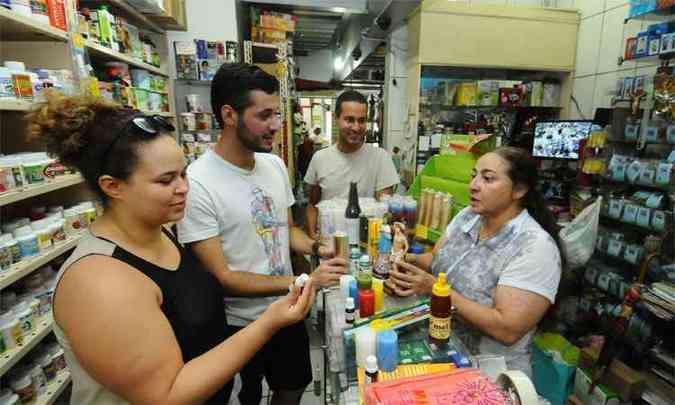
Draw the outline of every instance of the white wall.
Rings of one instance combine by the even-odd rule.
[[[397,145],[403,151],[415,146],[414,132],[405,126],[407,115],[406,109],[408,105],[407,101],[408,97],[406,89],[407,76],[406,61],[407,63],[408,30],[405,25],[392,32],[387,41],[385,60],[385,118],[383,147],[390,151]]]
[[[618,57],[624,55],[625,39],[647,28],[653,21],[630,21],[624,25],[624,19],[628,16],[629,0],[575,0],[575,6],[580,9],[582,19],[580,24],[574,82],[573,95],[579,103],[580,112],[572,102],[571,109],[571,118],[592,118],[596,107],[611,107],[611,100],[618,79],[631,76],[644,75],[654,76],[658,62],[632,61],[618,65]],[[649,79],[646,84],[648,93],[651,92],[652,83]]]
[[[167,35],[170,58],[170,70],[171,74],[175,79],[175,61],[173,47],[173,41],[188,41],[196,39],[234,41],[238,41],[238,31],[234,0],[186,0],[186,8],[188,31],[184,32],[180,31],[169,31]]]
[[[308,56],[296,56],[296,63],[300,71],[298,77],[302,79],[319,81],[323,82],[327,82],[333,79],[333,66],[334,62],[333,57],[333,51],[330,49],[322,49],[324,50],[311,51]]]

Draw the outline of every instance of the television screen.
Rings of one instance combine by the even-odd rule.
[[[542,121],[536,123],[535,128],[533,147],[532,153],[534,157],[565,159],[578,159],[579,155],[579,142],[590,134],[592,125],[592,121]]]

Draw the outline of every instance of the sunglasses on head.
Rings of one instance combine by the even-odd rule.
[[[103,165],[101,169],[101,173],[104,172],[106,163],[108,160],[108,155],[115,145],[123,136],[127,135],[132,131],[147,138],[151,138],[158,135],[162,132],[172,132],[177,129],[164,117],[157,115],[147,116],[149,115],[138,115],[130,120],[119,132],[106,149],[102,159]]]

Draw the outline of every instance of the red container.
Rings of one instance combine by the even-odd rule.
[[[375,312],[375,298],[374,293],[372,289],[359,289],[358,292],[359,310],[359,314],[361,318],[366,318],[373,315]]]

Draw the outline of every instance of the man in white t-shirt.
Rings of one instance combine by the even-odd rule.
[[[289,208],[295,203],[286,167],[280,158],[270,153],[276,133],[281,126],[279,112],[278,85],[276,79],[255,66],[240,64],[230,64],[221,66],[213,80],[211,90],[212,108],[223,130],[219,142],[187,168],[191,190],[188,194],[185,217],[178,224],[179,241],[187,244],[206,268],[221,282],[228,294],[225,305],[230,332],[234,333],[259,317],[276,296],[285,294],[294,280],[290,257],[290,249],[303,254],[319,254],[319,245],[294,223]],[[272,404],[299,404],[305,388],[312,379],[308,337],[304,322],[279,330],[241,371],[242,388],[238,396],[242,405],[259,404],[262,396],[262,379],[264,375],[273,393]],[[334,285],[346,271],[346,262],[340,258],[326,261],[310,275],[319,287]]]
[[[349,90],[342,93],[336,101],[335,116],[339,131],[337,143],[314,154],[304,179],[309,188],[309,205],[307,209],[307,223],[309,235],[316,240],[316,232],[318,213],[316,206],[320,201],[338,198],[347,198],[350,182],[356,182],[359,196],[379,198],[382,194],[392,194],[394,186],[399,184],[400,179],[390,155],[383,149],[365,143],[367,108],[367,100],[360,92]]]

